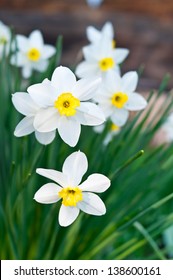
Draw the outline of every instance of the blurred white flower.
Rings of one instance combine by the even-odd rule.
[[[173,140],[173,113],[171,113],[165,122],[162,126],[162,130],[164,131],[166,137],[164,138],[166,138],[166,142],[172,142]]]
[[[68,226],[74,222],[78,216],[81,209],[85,213],[98,216],[106,214],[106,209],[104,204],[102,200],[95,193],[101,193],[105,191],[109,188],[110,184],[110,180],[105,176],[101,174],[96,173],[91,175],[81,184],[80,184],[83,176],[86,172],[88,168],[88,162],[86,157],[84,153],[79,151],[73,153],[67,157],[63,165],[62,172],[50,169],[42,169],[40,168],[36,170],[37,173],[56,182],[57,183],[48,183],[42,186],[36,193],[34,197],[35,200],[40,203],[49,204],[54,203],[62,199],[62,204],[60,208],[59,215],[59,224],[64,227]]]
[[[102,39],[102,37],[105,37],[112,42],[112,46],[115,47],[114,35],[114,31],[113,26],[111,22],[106,22],[102,28],[101,31],[92,26],[88,26],[86,30],[87,37],[89,41],[93,44],[94,43],[96,43]]]
[[[127,120],[129,115],[129,111],[136,111],[144,109],[147,105],[146,100],[139,94],[135,92],[137,85],[138,80],[138,76],[136,72],[132,71],[125,74],[122,78],[116,73],[110,72],[106,75],[103,86],[100,88],[98,93],[95,99],[98,103],[104,113],[106,118],[110,118],[113,123],[119,126],[123,126]]]
[[[119,134],[120,130],[120,127],[115,124],[112,124],[109,131],[104,140],[103,144],[106,146],[112,141],[115,135]]]
[[[8,55],[10,47],[11,33],[9,27],[4,24],[4,23],[0,21],[0,59],[2,58],[3,54]]]
[[[99,6],[100,6],[103,1],[104,0],[86,0],[87,4],[92,7],[95,8]]]
[[[106,35],[105,35],[95,43],[90,45],[83,48],[84,61],[78,64],[77,68],[76,69],[76,74],[79,78],[94,77],[99,77],[104,78],[106,73],[111,71],[120,73],[119,63],[120,64],[124,61],[127,56],[129,52],[128,49],[120,48],[113,48],[112,44],[112,40],[108,39]]]
[[[78,142],[81,130],[81,124],[84,125],[94,126],[103,123],[105,120],[104,114],[99,107],[88,100],[94,97],[96,91],[100,83],[100,79],[82,79],[76,82],[76,78],[71,70],[65,67],[60,66],[56,68],[52,76],[51,81],[47,80],[46,82],[33,85],[28,88],[28,91],[33,101],[41,108],[37,113],[34,119],[34,128],[38,131],[44,133],[53,131],[57,128],[60,135],[64,142],[71,146],[75,146]]]
[[[44,72],[47,69],[48,65],[48,59],[54,55],[57,49],[53,46],[44,44],[43,37],[40,31],[39,30],[35,30],[30,34],[28,38],[22,35],[17,35],[16,38],[17,45],[18,51],[12,56],[11,61],[12,64],[19,67],[22,67],[22,73],[24,78],[29,78],[31,75],[33,70],[36,70],[40,72]]]
[[[31,133],[35,132],[35,136],[36,138],[41,144],[46,145],[50,143],[54,140],[56,134],[56,130],[50,132],[42,133],[36,130],[33,125],[34,119],[36,115],[39,111],[40,109],[36,103],[31,98],[28,93],[24,92],[16,92],[16,93],[12,95],[12,100],[13,104],[18,111],[25,116],[19,123],[16,127],[14,133],[15,137],[20,137],[31,134]]]

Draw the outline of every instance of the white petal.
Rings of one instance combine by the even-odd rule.
[[[102,58],[108,57],[112,57],[113,51],[112,44],[112,40],[108,40],[107,36],[105,34],[103,35],[102,35],[101,39],[98,43],[98,44],[95,49],[95,50],[98,54],[97,58],[98,57],[99,58],[100,56],[100,60]]]
[[[98,52],[96,52],[95,47],[94,45],[89,45],[82,48],[83,55],[85,60],[91,63],[93,62],[94,63],[98,63],[98,59],[100,58],[100,54],[99,56]]]
[[[129,114],[128,110],[127,110],[123,108],[121,109],[115,109],[113,115],[112,113],[111,119],[113,123],[119,126],[123,126],[126,122],[128,118]]]
[[[144,109],[147,105],[147,101],[144,98],[144,97],[137,93],[133,93],[129,95],[129,98],[126,104],[125,103],[125,108],[131,111],[136,111]]]
[[[104,36],[105,34],[108,38],[113,39],[114,35],[114,31],[113,26],[111,22],[106,22],[102,29],[102,32]]]
[[[101,109],[96,104],[89,102],[81,102],[79,108],[77,108],[77,112],[76,117],[81,124],[86,125],[95,126],[93,125],[98,125],[102,124],[105,120],[105,117]]]
[[[90,99],[93,98],[94,98],[96,91],[98,88],[101,82],[101,78],[93,79],[95,80],[91,79],[84,78],[78,81],[77,82],[73,90],[75,95],[75,97],[79,98],[81,101],[85,101]]]
[[[20,137],[31,134],[35,130],[33,126],[33,122],[34,118],[32,117],[26,117],[22,119],[18,124],[15,129],[14,134],[16,137]]]
[[[60,135],[60,136],[65,143],[72,147],[74,147],[77,143],[79,139],[81,130],[81,126],[79,122],[74,119],[69,117],[70,118],[66,117],[63,116],[59,118],[58,127],[58,131]]]
[[[61,66],[59,67],[58,67],[54,70],[51,81],[52,85],[57,88],[57,89],[60,93],[67,92],[71,92],[73,87],[75,86],[76,82],[76,78],[72,71],[69,68]]]
[[[114,52],[113,50],[114,54],[114,56],[113,54],[116,63],[119,64],[123,62],[128,55],[129,54],[129,50],[128,49],[120,48],[115,48]]]
[[[16,66],[21,67],[27,64],[28,63],[28,59],[27,59],[26,55],[20,52],[16,52],[16,53],[12,55],[10,62],[11,64]]]
[[[18,49],[25,53],[27,52],[28,48],[28,38],[22,35],[16,35],[16,41]]]
[[[88,168],[88,162],[86,157],[85,154],[79,151],[73,153],[69,156],[68,156],[64,162],[63,167],[62,169],[63,173],[67,175],[69,179],[69,183],[71,183],[73,187],[74,186],[78,186],[81,181],[83,176],[86,172]]]
[[[98,67],[97,63],[85,61],[84,61],[80,63],[79,63],[76,68],[76,72],[75,70],[76,75],[80,78],[93,78],[93,76],[96,77],[100,75],[99,66]]]
[[[28,65],[27,65],[23,67],[22,70],[22,76],[27,79],[32,75],[32,70],[30,66]]]
[[[45,204],[49,204],[54,203],[60,200],[61,199],[58,195],[58,192],[62,190],[63,189],[59,186],[53,183],[48,183],[44,185],[35,193],[34,198],[37,202]]]
[[[50,179],[57,183],[61,186],[63,187],[67,187],[68,185],[68,183],[67,176],[61,172],[51,169],[38,168],[36,169],[36,173],[38,173],[40,175]]]
[[[36,139],[39,140],[37,141],[44,145],[47,145],[51,143],[54,139],[56,135],[56,131],[46,132],[48,133],[43,133],[36,131],[35,132]]]
[[[123,74],[122,81],[122,92],[126,93],[130,93],[134,92],[137,86],[138,81],[138,77],[137,72],[133,71],[131,71],[129,72],[124,75]]]
[[[54,55],[56,51],[56,48],[53,46],[49,45],[45,45],[43,49],[42,58],[44,59],[48,59]]]
[[[79,209],[88,214],[94,215],[98,216],[103,215],[106,213],[106,209],[104,204],[102,200],[99,197],[99,196],[93,193],[85,192],[82,193],[83,197],[83,201],[78,202],[77,207],[78,205]]]
[[[58,127],[59,115],[57,111],[54,107],[47,107],[49,108],[39,110],[35,117],[34,121],[34,125],[35,129],[39,131],[40,132],[48,132],[53,131]]]
[[[29,93],[31,97],[34,101],[37,104],[41,107],[46,107],[51,106],[53,105],[55,100],[56,90],[52,87],[50,81],[49,83],[48,80],[45,82],[44,82],[37,84],[31,85],[27,90]]]
[[[122,80],[119,74],[113,71],[107,71],[109,72],[105,73],[105,77],[104,77],[103,81],[105,88],[108,88],[106,89],[112,93],[112,94],[116,92],[121,91],[122,85]]]
[[[60,226],[64,227],[68,226],[74,222],[78,216],[80,211],[79,210],[78,208],[74,207],[69,207],[62,205],[61,205],[59,213],[59,222]]]
[[[33,69],[38,71],[42,73],[43,72],[45,72],[48,66],[49,62],[46,60],[40,60],[40,61],[32,63],[32,67]]]
[[[33,115],[38,111],[39,107],[34,103],[32,99],[29,95],[28,93],[24,92],[16,92],[16,93],[12,95],[12,100],[13,104],[17,110],[18,111],[22,114],[26,116],[29,115]]]
[[[33,47],[37,48],[42,49],[43,45],[44,45],[42,33],[38,30],[36,30],[32,32],[31,33],[29,36],[29,42],[31,47]]]
[[[88,26],[86,30],[87,37],[90,42],[93,43],[97,42],[100,38],[101,37],[100,33],[97,29],[92,26]]]
[[[108,103],[104,102],[106,103],[100,103],[99,106],[103,112],[105,117],[107,118],[113,114],[114,113],[114,109],[111,103],[110,102]]]
[[[110,180],[105,176],[101,174],[93,174],[89,176],[79,187],[82,191],[87,191],[92,192],[101,193],[107,190],[110,186]]]

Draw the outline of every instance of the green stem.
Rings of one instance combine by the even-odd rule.
[[[144,150],[141,150],[138,152],[132,157],[128,160],[113,173],[109,176],[110,180],[113,180],[115,176],[116,176],[128,166],[132,163],[137,159],[143,155],[144,154]]]

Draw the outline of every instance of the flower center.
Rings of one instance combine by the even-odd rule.
[[[61,115],[70,116],[74,116],[76,113],[76,107],[79,107],[80,105],[80,100],[76,98],[70,93],[62,93],[57,99],[54,103],[54,107],[57,108],[60,114]]]
[[[113,131],[117,131],[121,128],[115,124],[112,124],[110,130]]]
[[[104,58],[99,61],[99,66],[102,71],[106,71],[114,67],[115,63],[113,59],[110,57],[106,57],[108,58]]]
[[[0,38],[0,44],[4,45],[5,44],[7,43],[7,39],[3,36],[1,37]]]
[[[35,48],[30,49],[27,53],[27,56],[29,60],[36,62],[37,61],[40,59],[41,54],[39,50]]]
[[[83,200],[82,191],[77,187],[66,187],[68,188],[63,188],[58,194],[62,199],[62,204],[65,206],[69,206],[74,207],[76,206],[78,202]]]
[[[128,96],[124,93],[120,92],[115,93],[112,97],[111,100],[111,101],[114,106],[118,108],[123,108],[124,105],[127,101],[128,100]]]

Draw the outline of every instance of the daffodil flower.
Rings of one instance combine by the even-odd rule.
[[[38,141],[39,142],[44,145],[50,144],[54,139],[56,134],[56,130],[50,132],[42,133],[36,130],[33,125],[34,119],[36,115],[40,109],[37,104],[33,101],[29,94],[25,92],[16,92],[16,93],[12,95],[12,100],[13,104],[18,111],[23,115],[25,116],[19,123],[16,127],[14,133],[15,137],[20,137],[28,135],[34,132],[35,132],[35,136]]]
[[[119,63],[120,64],[124,61],[127,56],[129,52],[128,49],[122,48],[113,48],[112,44],[112,40],[108,39],[107,35],[103,35],[100,40],[95,43],[90,45],[83,48],[84,61],[78,64],[77,68],[76,69],[76,74],[79,78],[92,77],[99,77],[104,78],[106,73],[111,71],[120,73]]]
[[[102,109],[104,113],[106,118],[110,118],[113,123],[119,126],[123,126],[127,120],[129,115],[129,111],[136,111],[144,109],[147,105],[146,99],[139,94],[135,92],[137,85],[138,79],[138,75],[134,70],[125,74],[122,78],[116,73],[108,72],[103,85],[99,90],[96,98],[95,98],[99,105]]]
[[[48,183],[42,186],[36,193],[34,197],[35,200],[40,203],[47,204],[55,203],[62,199],[62,204],[60,208],[59,215],[59,224],[64,227],[68,226],[74,222],[78,216],[81,209],[85,213],[98,216],[106,214],[106,209],[104,204],[102,200],[94,193],[101,193],[105,191],[109,188],[110,184],[110,180],[105,176],[101,174],[96,173],[91,175],[82,183],[81,182],[83,176],[86,172],[88,168],[88,162],[86,157],[84,153],[79,151],[73,153],[67,157],[63,165],[62,172],[50,169],[45,169],[39,168],[35,171],[39,174],[54,181],[56,183]]]
[[[87,37],[89,41],[93,44],[98,42],[99,41],[100,41],[103,36],[105,37],[112,42],[112,47],[115,47],[114,35],[114,31],[113,26],[111,22],[106,22],[100,31],[94,27],[92,26],[88,26],[86,30]]]
[[[2,58],[3,54],[8,55],[10,47],[11,33],[9,27],[4,24],[4,23],[0,21],[0,59]]]
[[[62,139],[66,143],[71,146],[75,146],[78,142],[81,130],[81,124],[84,125],[94,126],[103,123],[105,120],[104,114],[98,106],[89,101],[92,97],[93,98],[98,87],[101,79],[82,79],[77,81],[75,76],[71,70],[65,67],[60,66],[56,68],[52,76],[51,81],[47,79],[46,83],[41,83],[30,86],[28,89],[29,94],[32,99],[41,109],[37,113],[34,119],[33,125],[36,130],[42,133],[54,131],[54,130],[58,129],[59,134]]]
[[[50,45],[45,45],[43,40],[43,36],[39,30],[35,30],[30,34],[28,38],[22,35],[17,35],[16,38],[17,45],[18,51],[14,54],[13,55],[11,59],[11,63],[14,65],[22,68],[22,73],[24,78],[29,78],[31,75],[33,70],[40,71],[38,72],[43,72],[47,69],[48,65],[48,59],[54,55],[56,51],[55,47]]]

